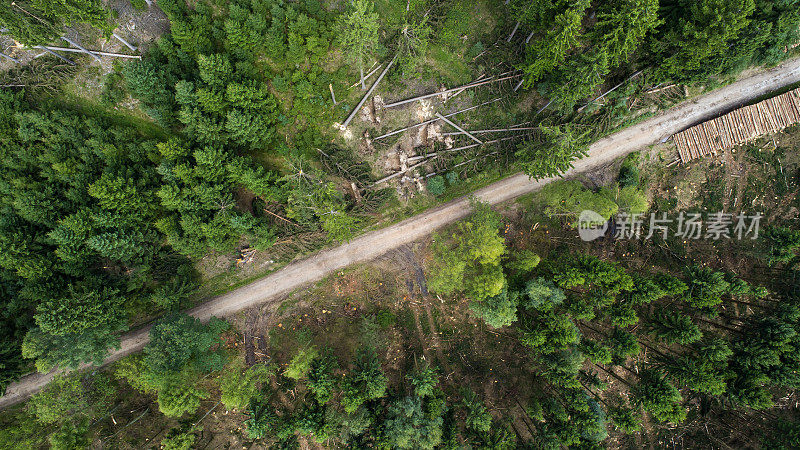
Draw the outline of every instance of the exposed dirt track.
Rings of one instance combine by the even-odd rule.
[[[319,252],[303,260],[292,263],[281,269],[252,283],[209,300],[187,312],[205,321],[212,316],[227,316],[257,304],[280,301],[286,294],[304,285],[318,281],[330,273],[353,264],[373,259],[391,250],[423,238],[441,227],[465,217],[470,211],[468,197],[463,197],[385,228],[364,234],[343,245]],[[657,142],[689,126],[716,116],[792,84],[800,82],[800,58],[796,58],[770,70],[751,76],[692,100],[687,101],[653,118],[597,141],[590,148],[588,156],[576,164],[565,176],[588,171],[611,162],[622,156]],[[485,202],[497,204],[534,191],[557,178],[550,178],[534,181],[523,174],[517,174],[474,192],[474,196]],[[0,409],[22,401],[43,387],[53,377],[53,373],[29,375],[8,387],[5,397],[0,397]],[[148,342],[148,327],[126,334],[122,339],[121,348],[112,352],[106,363],[114,361],[139,350]]]

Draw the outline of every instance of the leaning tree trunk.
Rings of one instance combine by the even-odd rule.
[[[364,90],[366,89],[364,76],[363,59],[364,58],[359,58],[359,65],[360,75],[361,89]]]

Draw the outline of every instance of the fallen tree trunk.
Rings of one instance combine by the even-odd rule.
[[[517,74],[494,79],[492,79],[465,85],[439,92],[428,94],[384,105],[384,108],[389,108],[398,106],[416,101],[421,100],[464,89],[472,88],[484,85],[490,83],[502,81],[515,78],[520,76],[523,74]]]
[[[18,64],[20,64],[20,61],[10,56],[5,54],[5,53],[0,52],[0,56],[4,57]]]
[[[47,47],[41,46],[37,46],[36,48],[43,50],[47,53],[52,55],[66,62],[71,65],[76,65],[72,60],[54,52],[54,51]]]
[[[380,75],[376,81],[363,97],[355,109],[351,113],[342,125],[342,129],[345,129],[355,116],[369,97],[392,66],[398,57],[397,53]]]
[[[130,55],[104,52],[100,51],[90,50],[88,51],[93,54],[93,56],[97,55],[101,56],[116,57],[134,59],[141,59],[141,56],[137,55]],[[47,46],[48,47],[39,46],[36,47],[50,52],[54,50],[75,53],[84,53],[84,51],[79,49]]]
[[[438,118],[434,118],[400,129],[396,130],[374,138],[373,140],[378,140],[384,138],[418,127],[440,120]],[[466,112],[496,101],[501,100],[501,97],[458,111],[444,115],[444,117],[450,117],[461,113]]]
[[[98,55],[91,52],[82,46],[78,43],[70,39],[65,36],[62,36],[61,39],[85,53],[88,54],[93,57],[96,61],[101,62],[101,60],[99,56]]]
[[[519,127],[517,128],[511,127],[507,128],[499,129],[471,130],[468,133],[477,134],[491,133],[500,132],[519,131],[536,130],[540,127]],[[449,132],[440,134],[443,136],[462,134],[456,132]]]
[[[483,142],[467,131],[462,128],[458,125],[441,115],[442,114],[436,113],[436,117],[444,121],[452,126],[462,133],[469,137],[473,140],[480,144],[483,144]]]

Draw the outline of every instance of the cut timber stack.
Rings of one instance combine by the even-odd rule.
[[[745,143],[762,135],[777,132],[789,126],[800,122],[800,88],[752,105],[740,108],[722,116],[689,128],[673,136],[682,164],[690,161],[729,148]]]

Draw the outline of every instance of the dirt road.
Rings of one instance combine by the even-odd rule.
[[[353,264],[370,260],[402,245],[421,239],[441,227],[465,217],[470,211],[468,198],[464,197],[417,215],[394,225],[362,235],[343,245],[317,253],[303,260],[295,262],[259,280],[225,294],[215,297],[187,312],[205,321],[212,316],[226,316],[257,304],[280,301],[283,296],[304,285],[315,282],[335,271]],[[681,104],[658,116],[597,141],[590,148],[588,156],[577,163],[566,175],[584,172],[613,161],[621,156],[653,144],[689,126],[733,109],[760,97],[800,81],[800,58],[796,58],[768,71],[760,73]],[[472,193],[481,201],[498,204],[541,188],[556,178],[533,181],[523,174],[517,174]],[[54,374],[33,374],[9,386],[5,396],[0,397],[0,409],[24,400],[37,391],[51,379]],[[147,342],[149,329],[143,328],[123,336],[120,349],[113,351],[106,362],[112,362],[141,349]]]

